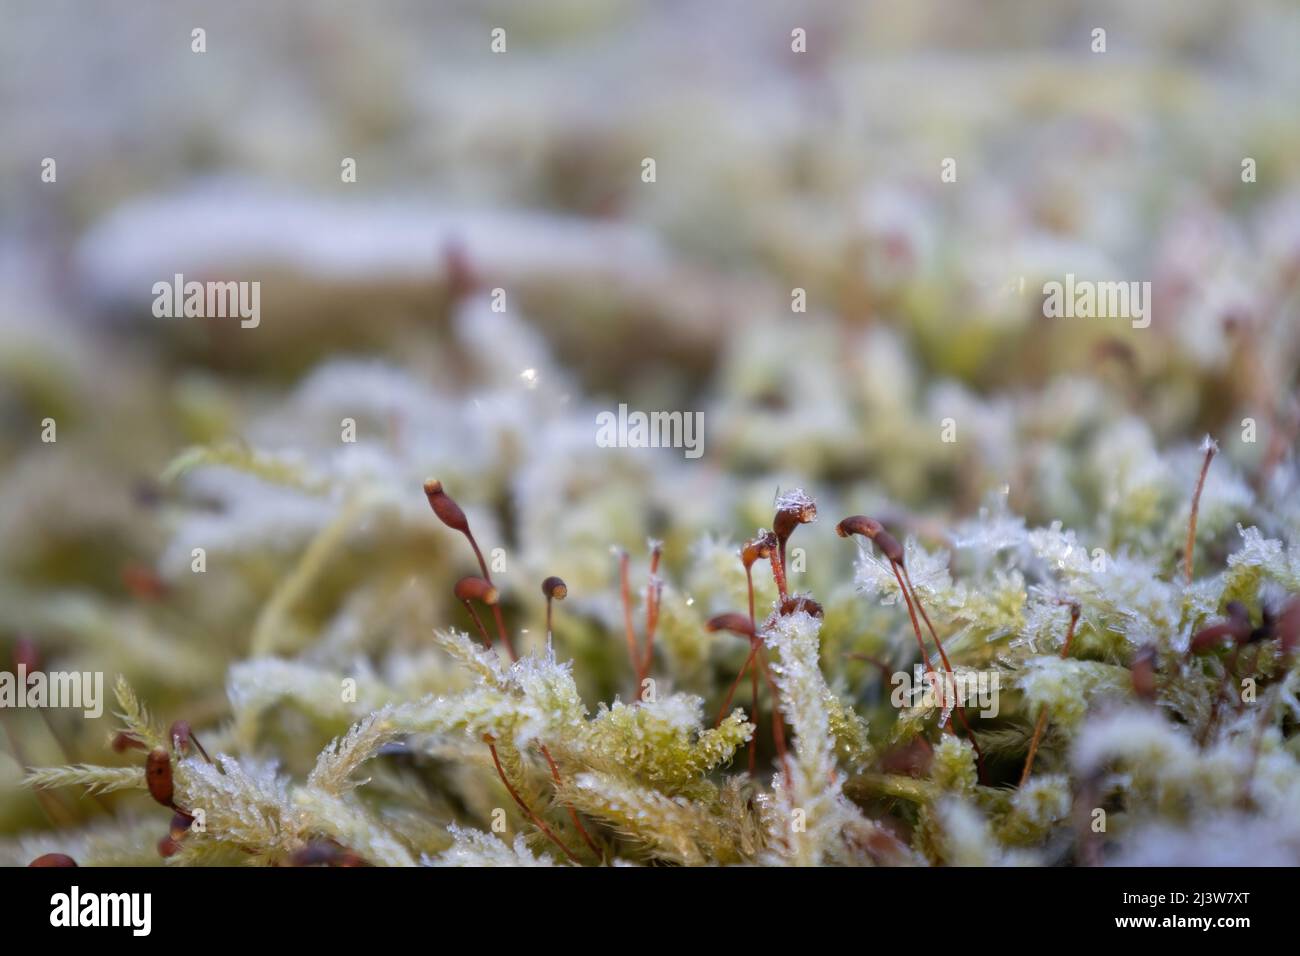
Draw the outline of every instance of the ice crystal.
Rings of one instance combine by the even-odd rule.
[[[534,855],[528,848],[522,834],[516,835],[512,843],[507,843],[492,835],[450,823],[448,831],[453,840],[453,845],[441,854],[423,859],[428,866],[443,867],[519,866],[537,867],[553,865],[548,859]]]

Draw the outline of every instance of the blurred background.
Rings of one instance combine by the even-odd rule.
[[[219,725],[240,693],[238,661],[265,655],[376,669],[393,693],[418,694],[437,682],[418,666],[429,627],[461,621],[445,586],[470,567],[425,506],[419,481],[436,474],[466,508],[485,547],[503,547],[511,620],[538,620],[541,576],[561,573],[574,596],[558,635],[593,695],[621,689],[612,544],[630,549],[643,576],[647,535],[663,539],[683,622],[735,604],[734,568],[713,601],[700,549],[728,550],[770,519],[774,490],[803,485],[824,508],[873,509],[932,541],[998,496],[1033,523],[1061,522],[1102,548],[1151,543],[1168,532],[1158,502],[1187,498],[1202,434],[1224,446],[1223,476],[1275,501],[1295,490],[1271,481],[1295,442],[1300,258],[1300,12],[1292,2],[813,3],[566,0],[538,3],[7,2],[0,32],[0,648],[8,660],[27,639],[47,667],[124,673],[164,718]],[[23,766],[104,760],[109,719],[8,712],[0,772],[0,829],[7,833],[95,819],[94,802],[60,795],[56,809],[16,786]],[[1041,287],[1066,275],[1153,283],[1153,321],[1043,318]],[[595,447],[595,414],[618,407],[704,412],[704,454]],[[154,317],[154,282],[260,281],[260,321]],[[307,736],[302,761],[351,718],[341,712],[310,728],[291,715],[270,728],[214,730],[251,748]],[[851,590],[849,560],[821,530],[808,544],[807,585]],[[680,686],[710,686],[709,663],[668,642]],[[940,181],[946,158],[956,159],[956,182]]]

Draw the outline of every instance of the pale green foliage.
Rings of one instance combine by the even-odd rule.
[[[339,795],[311,785],[295,791],[293,798],[294,809],[305,818],[311,820],[314,832],[334,839],[344,846],[364,849],[365,858],[376,865],[395,866],[412,866],[416,864],[411,849],[403,839],[377,821],[363,804],[349,794]]]
[[[1068,728],[1078,724],[1091,707],[1108,700],[1124,700],[1131,696],[1129,671],[1125,668],[1096,662],[1045,656],[1028,661],[1024,672],[1018,677],[1018,684],[1024,692],[1031,713],[1036,717],[1039,707],[1047,706],[1052,722]]]
[[[1052,829],[1066,822],[1072,806],[1069,778],[1064,774],[1035,776],[1011,796],[1009,808],[998,824],[997,833],[999,839],[1010,846],[1029,846],[1039,843],[1051,833]]]
[[[803,106],[810,71],[771,69],[790,4],[745,3],[756,29],[709,30],[709,70],[681,69],[680,5],[575,2],[501,58],[406,56],[410,36],[482,36],[477,4],[402,4],[403,17],[351,16],[348,44],[385,65],[337,110],[266,96],[255,127],[285,131],[239,157],[251,180],[273,183],[379,133],[381,197],[278,196],[230,181],[151,196],[195,150],[161,148],[115,163],[154,106],[153,57],[113,57],[126,75],[78,133],[79,182],[49,242],[19,243],[0,309],[0,631],[31,635],[52,664],[125,676],[154,713],[124,705],[126,725],[152,747],[172,720],[188,719],[219,763],[176,757],[177,800],[222,798],[241,810],[186,838],[174,864],[282,861],[328,835],[371,860],[515,864],[568,861],[533,814],[583,862],[1038,862],[1199,860],[1204,861],[1300,863],[1295,665],[1272,638],[1189,656],[1192,638],[1239,600],[1256,626],[1300,588],[1300,471],[1295,461],[1297,178],[1295,125],[1279,121],[1296,94],[1292,3],[1258,0],[1224,15],[1180,2],[1106,4],[1105,27],[1136,54],[1103,77],[1080,43],[1079,4],[820,4],[809,44],[818,103],[851,103],[850,120]],[[109,752],[104,722],[54,713],[52,734],[31,714],[7,713],[16,745],[0,758],[0,832],[52,831],[3,843],[5,862],[64,847],[84,862],[152,863],[169,814],[143,791],[141,751]],[[822,519],[790,540],[809,560],[790,580],[826,609],[815,637],[763,628],[780,688],[726,692],[750,652],[746,639],[704,629],[712,614],[749,610],[737,546],[771,521],[774,489],[814,490]],[[893,574],[876,552],[852,581],[853,546],[834,537],[832,522],[854,512],[878,517],[902,543],[920,597],[957,672],[1001,677],[998,714],[948,722],[941,707],[896,708],[889,678],[938,653],[927,631],[920,651]],[[137,315],[145,264],[177,261],[219,277],[274,260],[275,319],[230,336]],[[418,489],[431,474],[458,497],[488,558],[503,548],[502,613],[524,661],[483,649],[450,585],[476,565],[459,537],[436,523]],[[1156,322],[1047,318],[1038,291],[1065,274],[1157,280]],[[666,449],[597,448],[592,416],[618,402],[705,413],[704,460]],[[645,638],[648,536],[665,540],[653,704],[634,685],[611,546],[631,552],[634,627]],[[48,32],[66,47],[59,74],[72,90],[94,87],[107,38],[76,11],[67,25],[7,17],[17,51]],[[277,56],[227,58],[256,89],[267,70],[327,71],[274,5],[241,5]],[[1221,445],[1200,497],[1190,586],[1180,570],[1206,426]],[[18,142],[50,121],[49,96],[7,101]],[[772,712],[788,713],[792,779],[777,782]],[[664,174],[651,190],[628,174],[641,142],[653,143]],[[570,586],[548,635],[538,582],[555,573]],[[917,57],[891,55],[898,40],[941,59],[943,82],[918,82]],[[757,621],[769,622],[777,587],[763,561],[754,566]],[[938,144],[959,144],[962,186],[936,182]],[[70,283],[37,282],[49,250],[69,251]],[[1091,838],[1078,823],[1100,801],[1112,812],[1106,836]],[[498,313],[485,286],[468,292],[458,265],[510,294]],[[792,832],[791,803],[817,797],[809,829]],[[1046,722],[1031,774],[1019,780],[1040,713]],[[979,783],[961,739],[981,744],[987,772]],[[982,55],[1011,34],[1028,58]],[[37,441],[35,423],[57,417],[58,445]],[[431,115],[441,119],[434,162],[422,134]],[[625,89],[654,76],[608,110],[598,94]],[[465,106],[467,91],[518,116]],[[1081,614],[1065,661],[1069,601]],[[123,587],[131,566],[161,580]],[[463,194],[479,209],[447,207],[438,197]],[[193,69],[177,80],[223,89]],[[578,805],[596,851],[571,820]],[[1238,177],[1247,151],[1259,180]]]
[[[619,505],[644,477],[635,461],[619,466],[614,492],[591,487],[578,458],[531,466],[519,497],[565,525],[561,541],[581,553],[553,636],[531,624],[544,610],[535,588],[514,589],[514,581],[549,570],[550,553],[535,539],[526,540],[501,578],[521,659],[451,626],[462,610],[427,594],[412,568],[460,573],[428,557],[428,512],[409,508],[400,453],[371,449],[362,457],[320,455],[289,471],[287,458],[192,454],[175,471],[231,506],[221,548],[241,561],[240,585],[224,592],[252,623],[231,648],[196,644],[175,649],[181,681],[198,684],[222,653],[228,714],[200,731],[216,763],[192,753],[172,757],[177,806],[204,813],[204,830],[187,834],[171,865],[283,864],[327,840],[376,865],[611,865],[1054,864],[1098,849],[1078,823],[1090,805],[1118,806],[1101,847],[1119,859],[1155,859],[1180,850],[1188,828],[1271,821],[1290,835],[1300,803],[1294,736],[1297,672],[1271,639],[1257,642],[1238,663],[1258,680],[1258,702],[1243,703],[1228,654],[1187,655],[1192,636],[1239,600],[1258,618],[1300,588],[1299,552],[1258,515],[1251,491],[1231,467],[1206,484],[1197,536],[1196,577],[1189,587],[1180,576],[1180,523],[1186,522],[1188,449],[1161,456],[1139,423],[1124,419],[1092,434],[1085,453],[1058,461],[1108,489],[1090,526],[1026,522],[999,493],[946,534],[920,522],[900,536],[912,582],[959,675],[1000,678],[997,715],[964,711],[994,777],[983,780],[966,726],[935,704],[892,707],[888,671],[910,671],[919,653],[897,579],[883,555],[861,541],[854,589],[845,582],[853,551],[814,525],[794,539],[810,556],[806,577],[826,615],[776,611],[774,582],[765,561],[754,565],[755,607],[776,700],[762,681],[757,714],[747,679],[715,727],[723,696],[750,651],[744,638],[704,628],[713,613],[746,610],[748,590],[736,547],[711,536],[705,507],[681,492],[673,469],[658,475],[684,526],[667,534],[652,693],[641,699],[622,651],[623,612],[602,535],[631,521]],[[72,603],[59,613],[69,633],[103,633],[154,676],[166,637],[158,626],[103,607]],[[56,766],[29,771],[30,786],[110,795],[146,789],[139,751],[128,751],[125,766]],[[135,692],[122,680],[116,688],[122,726],[149,748],[172,745]],[[148,852],[126,851],[88,829],[65,842],[92,861],[156,861]],[[1140,652],[1156,661],[1156,697],[1149,707],[1136,697],[1132,671]],[[647,606],[644,557],[633,560],[632,622],[643,639]],[[761,518],[766,505],[754,488],[736,486],[736,512]],[[1016,785],[1039,714],[1047,715],[1032,775]],[[493,515],[466,505],[485,549],[498,539]],[[973,420],[993,447],[1011,440],[986,408]],[[593,495],[566,511],[542,494],[572,485]],[[263,573],[267,536],[293,541],[272,575]],[[494,427],[520,441],[519,409],[492,409]],[[771,707],[781,713],[789,765],[775,758]],[[329,392],[359,372],[337,370],[306,389]],[[172,548],[205,528],[201,515],[181,522]],[[271,483],[287,505],[272,509],[253,488]],[[1073,601],[1080,613],[1069,656],[1061,658]],[[213,466],[253,484],[208,482]],[[544,534],[537,513],[520,523],[524,536]],[[262,517],[284,525],[240,538]],[[759,747],[755,774],[744,773],[750,743]],[[1097,496],[1095,488],[1064,486],[1053,493]],[[1104,472],[1084,459],[1101,453],[1114,459]],[[332,499],[293,476],[313,474]],[[28,841],[3,848],[12,857],[38,845]],[[926,628],[929,664],[940,664]],[[890,503],[871,490],[872,511]]]
[[[928,821],[935,844],[933,851],[945,864],[955,866],[989,866],[1030,865],[1040,861],[1031,853],[1014,849],[1005,849],[995,835],[988,819],[968,801],[956,796],[948,796],[937,801]]]
[[[178,804],[189,809],[205,810],[207,833],[210,838],[236,845],[272,861],[295,849],[302,838],[301,828],[304,818],[295,815],[289,783],[279,775],[273,764],[237,760],[219,753],[213,766],[194,756],[176,763],[175,774]]]
[[[134,736],[149,747],[155,747],[165,744],[165,734],[155,726],[145,705],[140,701],[126,679],[119,675],[114,688],[115,694],[120,710],[117,715],[123,722],[124,730]]]
[[[654,702],[630,706],[617,701],[610,707],[601,709],[588,728],[585,749],[587,763],[612,771],[618,768],[662,790],[673,792],[684,789],[730,758],[737,748],[749,740],[754,728],[739,709],[728,715],[718,727],[699,731],[704,701],[690,695],[673,695]]]
[[[453,845],[442,853],[427,860],[428,865],[441,867],[520,866],[545,866],[552,865],[546,858],[536,856],[528,850],[522,834],[516,836],[512,844],[508,844],[489,834],[452,824],[447,828],[453,840]]]
[[[658,641],[677,678],[684,684],[694,687],[707,682],[707,669],[713,643],[704,627],[705,618],[693,603],[688,603],[687,597],[673,587],[665,587],[662,594],[658,632]]]
[[[393,710],[390,706],[368,715],[352,727],[346,736],[334,740],[322,751],[308,779],[308,785],[330,794],[341,794],[358,783],[351,779],[353,773],[380,748],[404,731],[393,718]]]
[[[837,767],[828,703],[834,699],[819,667],[818,621],[802,609],[789,616],[778,617],[765,626],[762,638],[777,654],[770,668],[781,694],[781,708],[795,737],[789,776],[774,780],[774,795],[765,812],[771,859],[796,865],[816,865],[826,862],[869,862],[860,846],[862,832],[872,827],[841,791],[845,777]]]
[[[227,682],[227,692],[233,708],[243,721],[256,722],[263,712],[278,705],[289,703],[321,718],[345,720],[364,712],[365,700],[361,695],[372,693],[370,682],[363,683],[358,692],[361,708],[345,702],[340,692],[344,675],[340,672],[327,670],[303,663],[270,658],[244,662],[232,666]]]
[[[684,865],[740,862],[753,854],[759,845],[756,830],[743,803],[735,799],[725,800],[716,791],[706,801],[670,795],[659,790],[638,784],[612,773],[586,772],[577,774],[557,795],[581,812],[605,822],[637,847],[655,858]]]
[[[118,768],[82,765],[75,765],[66,767],[39,768],[28,773],[24,780],[27,785],[45,789],[67,786],[81,786],[90,794],[105,793],[122,789],[143,789],[145,785],[144,769],[140,767],[126,767]]]
[[[175,482],[197,468],[217,466],[237,469],[267,481],[304,490],[321,491],[323,484],[321,479],[307,473],[302,464],[236,444],[226,444],[217,446],[196,446],[182,452],[164,470],[162,480],[167,483]]]
[[[948,734],[942,739],[934,751],[934,759],[931,775],[933,782],[945,790],[961,794],[971,795],[975,792],[977,781],[977,769],[974,749],[969,742]]]
[[[153,866],[158,864],[156,845],[158,834],[158,821],[141,819],[132,821],[102,820],[75,831],[34,833],[0,843],[0,862],[7,866],[21,866],[42,855],[56,852],[71,855],[82,866]]]

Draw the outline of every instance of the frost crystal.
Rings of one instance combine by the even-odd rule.
[[[815,501],[801,488],[795,488],[777,494],[774,504],[775,510],[779,512],[793,512],[799,514],[803,520],[810,522],[816,520],[817,512]]]

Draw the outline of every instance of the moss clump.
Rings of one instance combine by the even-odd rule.
[[[164,854],[172,864],[363,862],[382,865],[494,863],[855,864],[1095,861],[1157,851],[1172,825],[1188,830],[1205,815],[1277,816],[1300,794],[1300,771],[1285,717],[1296,705],[1300,600],[1285,597],[1297,559],[1292,549],[1245,528],[1224,570],[1186,583],[1179,575],[1131,579],[1145,559],[1127,553],[1106,562],[1068,560],[1077,538],[1059,527],[1028,529],[1004,512],[988,512],[952,539],[959,552],[983,547],[968,574],[950,575],[946,560],[862,515],[840,523],[841,535],[859,534],[858,592],[840,592],[830,603],[885,607],[926,653],[916,671],[926,692],[899,708],[829,683],[838,662],[824,657],[822,603],[787,590],[793,532],[817,515],[811,498],[778,497],[773,532],[761,531],[732,557],[750,582],[769,569],[778,592],[766,609],[718,614],[690,638],[695,603],[661,581],[655,543],[649,584],[634,598],[626,555],[621,558],[622,601],[609,608],[626,631],[624,668],[632,699],[587,706],[574,663],[558,659],[575,595],[555,577],[542,589],[558,632],[516,657],[512,641],[496,639],[472,604],[516,613],[511,594],[498,589],[465,511],[435,482],[429,499],[442,523],[466,538],[486,580],[462,594],[479,634],[437,629],[430,653],[403,656],[385,671],[335,669],[311,646],[290,659],[268,656],[255,631],[251,657],[231,668],[228,720],[204,729],[216,758],[159,728],[125,680],[117,684],[122,741],[151,753],[147,766],[73,766],[31,770],[27,782],[40,790],[75,785],[94,793],[145,789],[177,814]],[[284,747],[291,761],[311,736],[347,721],[352,725],[326,744],[301,777],[266,755]],[[750,676],[754,699],[705,724],[706,704]],[[314,576],[300,565],[268,601],[286,615],[296,602],[281,596]],[[705,694],[672,691],[685,640],[696,645],[682,670]],[[347,534],[333,530],[328,543],[307,548],[313,568],[328,562]],[[89,830],[71,843],[93,863],[103,843]],[[764,756],[751,775],[737,765],[746,747]],[[685,560],[710,566],[719,559],[709,544]],[[658,627],[679,632],[654,654]],[[1100,832],[1080,823],[1098,816],[1111,822]],[[167,774],[166,797],[160,797],[154,773]],[[982,669],[991,686],[963,681]],[[1118,634],[1118,641],[1087,641],[1087,635]],[[880,684],[903,678],[881,667]],[[1245,592],[1255,605],[1227,604]]]

